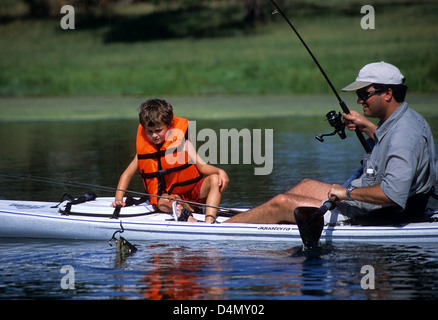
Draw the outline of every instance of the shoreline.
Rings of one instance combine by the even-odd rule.
[[[219,95],[185,96],[164,95],[159,97],[169,101],[178,115],[195,120],[225,120],[230,119],[301,116],[319,116],[323,118],[328,111],[332,110],[341,111],[336,99],[332,94],[312,94],[246,95]],[[137,119],[137,111],[140,104],[147,99],[154,97],[126,96],[47,96],[45,97],[1,97],[0,102],[0,122],[57,121],[115,120],[120,119]],[[426,117],[434,117],[438,116],[436,105],[438,98],[438,94],[422,93],[408,93],[406,100],[412,108]],[[341,96],[351,110],[361,111],[361,106],[357,104],[355,95],[347,93]]]

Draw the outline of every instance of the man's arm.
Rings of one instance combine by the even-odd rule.
[[[350,199],[380,205],[384,205],[391,206],[398,205],[388,197],[382,190],[380,184],[371,187],[367,187],[357,188],[350,192]],[[340,201],[344,200],[348,200],[346,192],[346,188],[342,186],[334,184],[331,189],[329,193],[329,198],[332,196],[336,196]]]

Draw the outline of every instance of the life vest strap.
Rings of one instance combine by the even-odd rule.
[[[167,150],[157,150],[156,152],[144,154],[138,154],[137,156],[139,160],[156,159],[162,158],[168,154],[170,154],[183,151],[184,146],[183,144],[176,147],[165,149]]]
[[[143,170],[141,173],[141,175],[143,179],[147,179],[158,178],[168,174],[174,173],[175,172],[184,170],[191,166],[193,164],[187,163],[186,164],[176,167],[165,169],[158,170],[154,172],[149,173],[145,173]]]

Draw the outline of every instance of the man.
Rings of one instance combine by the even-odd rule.
[[[296,223],[293,212],[296,207],[320,207],[322,203],[332,196],[338,197],[337,209],[331,211],[349,218],[358,219],[371,217],[410,218],[418,218],[424,211],[430,193],[437,181],[437,169],[438,163],[432,135],[429,126],[422,116],[410,109],[404,100],[407,88],[404,84],[405,79],[396,67],[384,62],[367,64],[360,71],[355,82],[344,88],[343,91],[356,91],[358,98],[357,102],[363,106],[364,116],[354,111],[349,114],[343,114],[346,125],[351,130],[358,129],[367,134],[375,143],[374,150],[363,158],[363,174],[346,188],[336,184],[330,184],[310,179],[305,179],[288,191],[255,208],[231,218],[226,222],[269,223]],[[378,126],[363,117],[379,118]],[[331,218],[325,217],[326,222]]]

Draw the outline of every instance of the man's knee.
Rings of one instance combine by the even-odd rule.
[[[319,181],[310,178],[306,178],[302,180],[299,184],[315,184],[313,183],[317,182]]]
[[[294,196],[284,194],[280,194],[278,195],[272,199],[272,204],[277,207],[282,209],[286,209],[292,207],[292,197]]]

